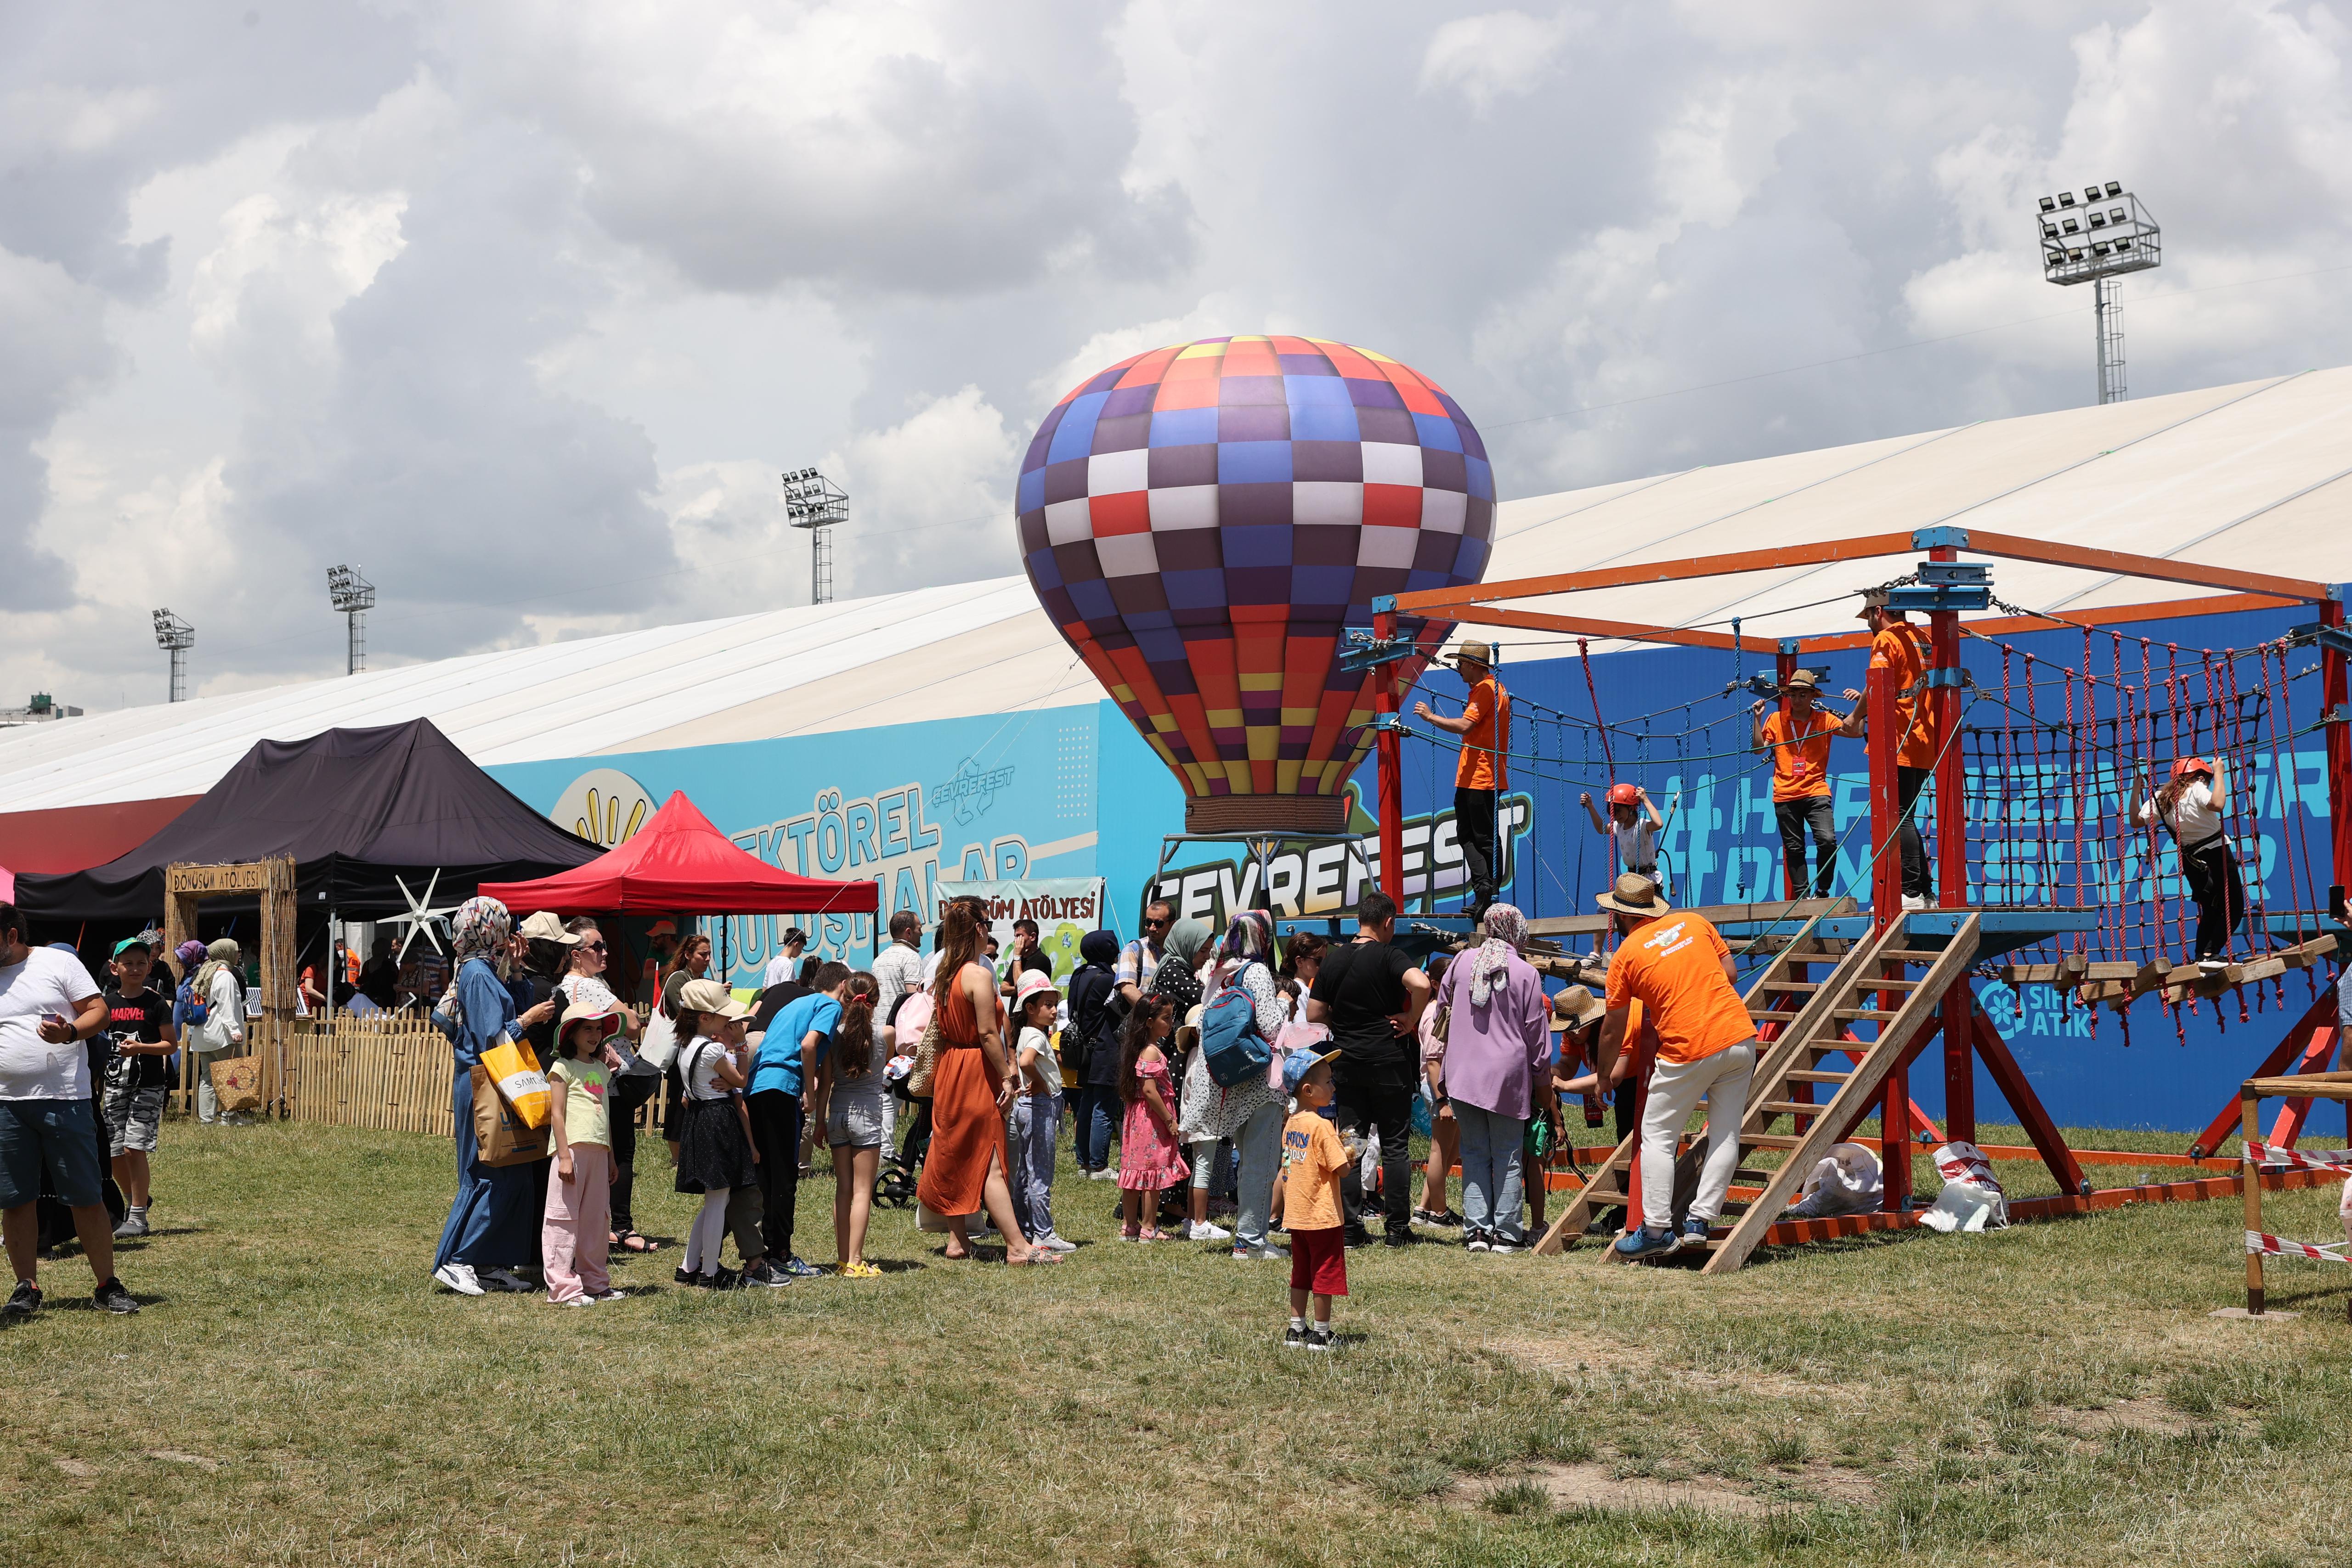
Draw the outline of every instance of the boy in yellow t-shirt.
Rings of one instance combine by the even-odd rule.
[[[1285,1086],[1296,1099],[1297,1110],[1286,1124],[1283,1139],[1286,1171],[1286,1222],[1291,1249],[1290,1318],[1284,1343],[1288,1347],[1328,1351],[1335,1342],[1329,1321],[1333,1297],[1348,1295],[1340,1180],[1361,1149],[1351,1153],[1328,1118],[1319,1113],[1334,1098],[1330,1061],[1339,1052],[1299,1048],[1288,1053],[1283,1070]],[[1313,1325],[1306,1322],[1311,1297]]]

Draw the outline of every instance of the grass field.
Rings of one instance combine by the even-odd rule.
[[[2272,1301],[2303,1316],[2259,1323],[2210,1319],[2242,1286],[2235,1202],[2139,1208],[1968,1239],[1915,1232],[1769,1254],[1728,1280],[1609,1266],[1583,1249],[1564,1260],[1472,1257],[1449,1245],[1355,1254],[1339,1326],[1361,1339],[1329,1357],[1278,1347],[1286,1270],[1181,1245],[1114,1246],[1109,1184],[1062,1183],[1057,1213],[1082,1249],[1052,1271],[948,1263],[902,1213],[878,1216],[873,1252],[889,1276],[719,1295],[670,1285],[676,1249],[616,1269],[644,1297],[581,1312],[516,1296],[462,1301],[430,1290],[425,1271],[453,1182],[446,1142],[288,1124],[216,1130],[173,1122],[158,1158],[156,1237],[124,1248],[119,1270],[147,1309],[125,1321],[87,1309],[88,1270],[77,1257],[45,1263],[51,1309],[0,1338],[7,1442],[0,1563],[373,1563],[1387,1564],[1990,1563],[2315,1565],[2352,1562],[2352,1366],[2343,1279],[2308,1265],[2276,1270]],[[652,1142],[641,1147],[641,1224],[675,1237],[689,1217]],[[2333,1190],[2273,1196],[2273,1228],[2321,1239],[2337,1231]],[[822,1166],[800,1205],[805,1255],[828,1257],[830,1180]]]

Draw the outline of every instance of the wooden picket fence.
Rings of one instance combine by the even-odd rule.
[[[327,1024],[296,1020],[285,1043],[284,1113],[294,1121],[452,1136],[451,1094],[453,1059],[450,1041],[420,1017],[409,1015],[356,1018],[344,1015]]]

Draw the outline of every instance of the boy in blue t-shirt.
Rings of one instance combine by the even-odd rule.
[[[765,1021],[764,1032],[754,1056],[745,1103],[758,1155],[762,1201],[761,1242],[767,1267],[760,1282],[781,1284],[820,1272],[797,1256],[793,1248],[802,1129],[823,1109],[814,1104],[812,1089],[840,1019],[842,999],[851,970],[842,963],[828,960],[816,970],[810,991],[782,1003]]]

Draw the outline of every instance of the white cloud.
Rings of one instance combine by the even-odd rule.
[[[1422,91],[1457,90],[1482,115],[1501,98],[1525,96],[1545,82],[1569,34],[1570,21],[1566,15],[1541,19],[1516,10],[1507,10],[1447,22],[1433,32],[1422,61],[1420,85]]]

